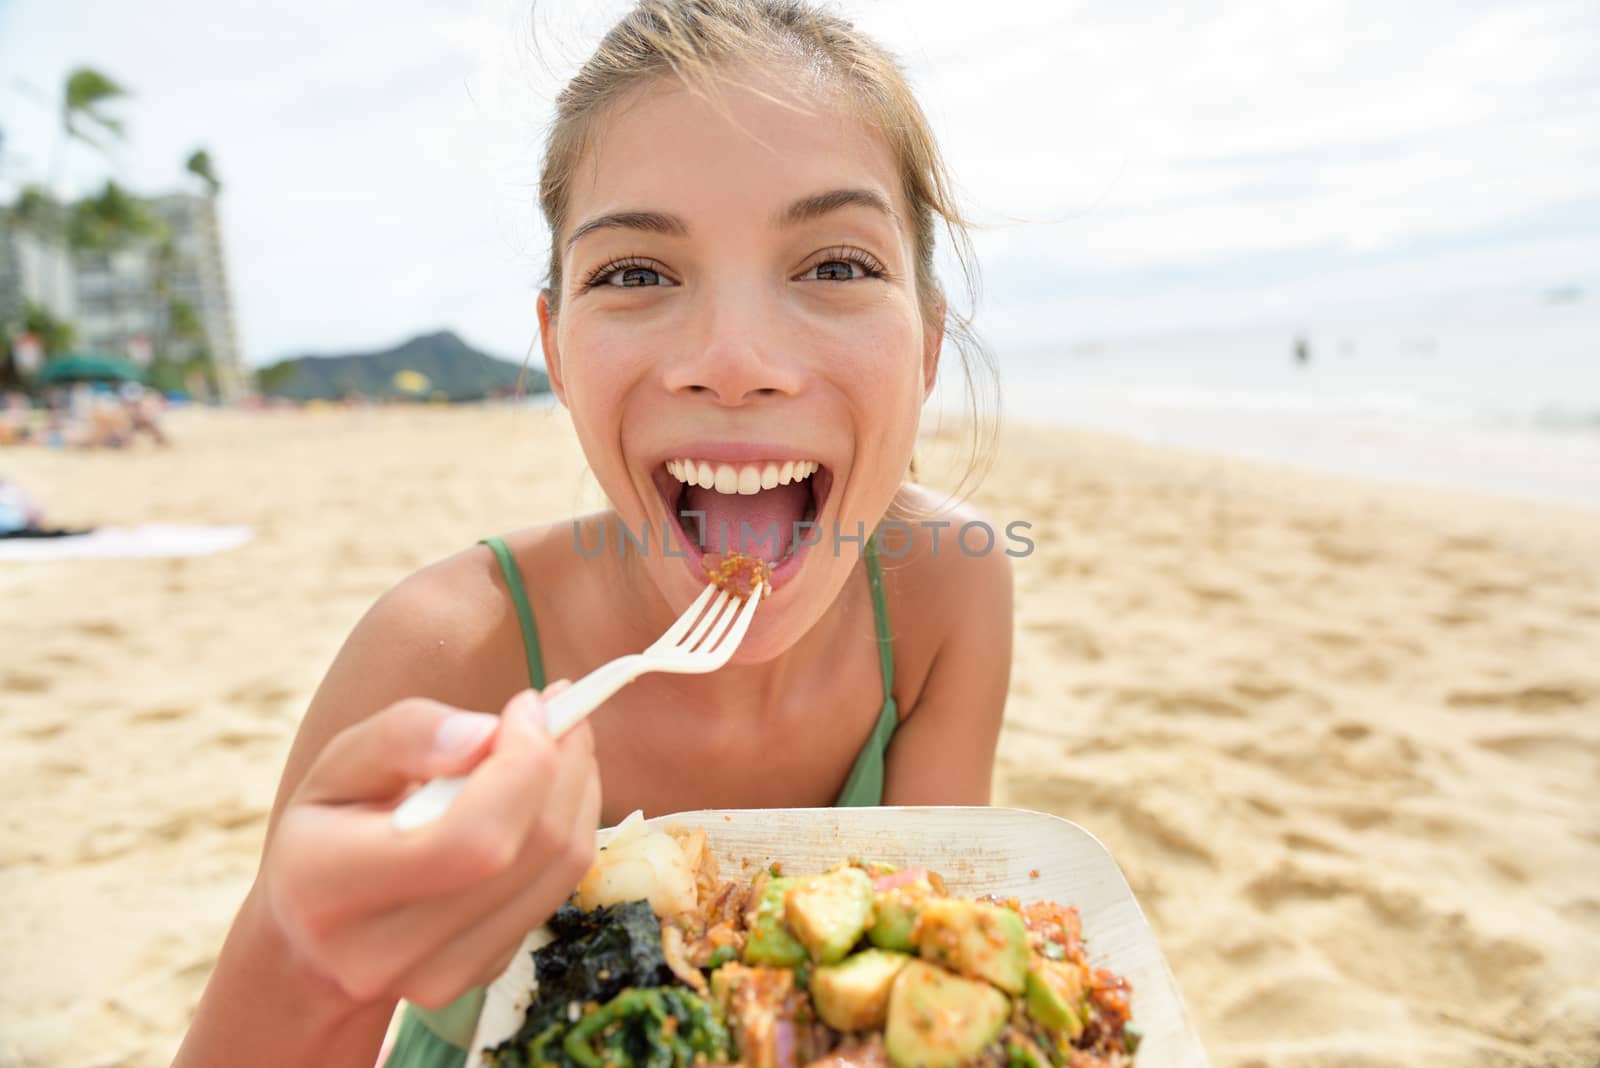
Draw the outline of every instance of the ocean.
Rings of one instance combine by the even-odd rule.
[[[1600,294],[1566,290],[1515,306],[1456,306],[1451,313],[1313,322],[1298,328],[1255,329],[1096,342],[994,346],[1000,365],[1005,419],[1091,427],[1156,442],[1293,464],[1331,472],[1600,507]],[[1295,359],[1296,337],[1305,338],[1306,360]]]

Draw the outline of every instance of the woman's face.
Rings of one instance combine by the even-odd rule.
[[[557,236],[563,270],[558,309],[540,299],[541,338],[555,390],[570,412],[590,466],[626,524],[650,530],[644,569],[675,611],[684,608],[705,586],[701,552],[737,548],[771,562],[775,587],[740,650],[740,661],[764,660],[792,644],[831,604],[859,558],[858,527],[869,532],[886,510],[907,469],[922,404],[931,386],[941,332],[925,329],[916,288],[914,246],[894,158],[881,138],[822,93],[795,94],[796,79],[725,88],[720,107],[664,80],[646,86],[599,119],[595,140],[574,176],[565,231]]]

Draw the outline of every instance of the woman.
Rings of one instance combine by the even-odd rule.
[[[439,1011],[409,1011],[390,1064],[459,1064],[477,1003],[471,993],[501,971],[520,940],[568,897],[592,859],[595,828],[640,807],[650,814],[709,807],[986,803],[1010,666],[1011,572],[1004,552],[960,552],[948,529],[975,519],[907,481],[921,408],[932,389],[950,315],[932,267],[936,219],[962,232],[930,129],[893,59],[846,22],[782,0],[646,0],[620,22],[562,94],[540,187],[552,240],[549,283],[537,305],[546,369],[612,509],[514,533],[426,568],[385,595],[353,632],[312,702],[287,763],[258,878],[236,920],[177,1063],[372,1065],[398,999]],[[539,693],[547,676],[574,677],[656,639],[703,588],[699,553],[733,547],[773,562],[773,589],[731,665],[707,676],[650,675],[631,685],[557,742],[544,733]],[[439,822],[397,833],[387,815],[415,783],[437,775],[468,775],[468,788]],[[905,537],[856,539],[898,516]],[[650,547],[614,552],[624,526]]]

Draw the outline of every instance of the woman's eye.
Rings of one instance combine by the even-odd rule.
[[[873,278],[875,272],[864,264],[860,264],[852,259],[830,259],[806,271],[802,278],[815,278],[819,281],[853,281],[857,278]]]
[[[831,260],[820,264],[813,268],[818,280],[829,281],[849,281],[856,277],[864,277],[866,273],[862,266],[852,262],[841,260]]]
[[[602,284],[623,287],[654,286],[663,284],[664,280],[659,272],[647,267],[632,266],[613,270],[604,277]]]

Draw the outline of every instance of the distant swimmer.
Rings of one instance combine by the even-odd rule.
[[[1304,335],[1298,335],[1295,340],[1293,350],[1295,362],[1302,367],[1310,362],[1310,346]]]

